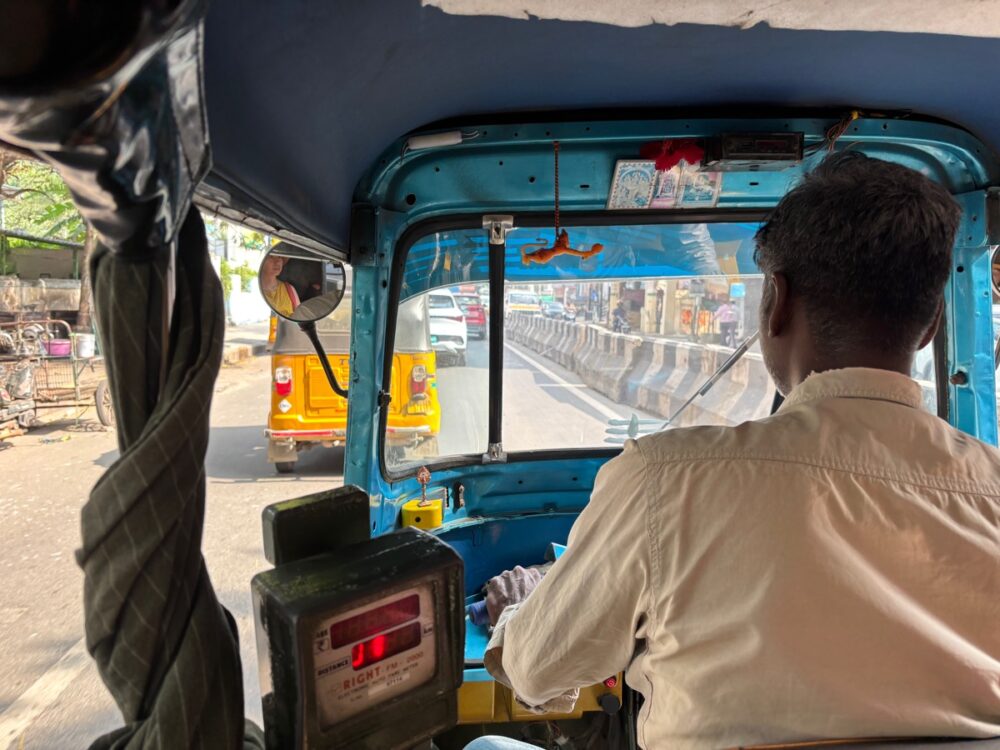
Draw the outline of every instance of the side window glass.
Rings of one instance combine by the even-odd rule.
[[[489,287],[485,280],[488,248],[470,241],[485,236],[481,231],[464,230],[450,234],[433,234],[421,240],[410,249],[404,271],[403,298],[398,307],[393,352],[389,410],[386,420],[385,465],[391,471],[399,471],[448,456],[481,455],[487,451],[489,428]],[[441,287],[441,277],[455,281]]]

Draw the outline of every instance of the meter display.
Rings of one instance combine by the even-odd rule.
[[[366,638],[371,635],[384,631],[419,617],[420,611],[420,593],[414,593],[386,604],[369,609],[361,613],[335,623],[329,627],[329,636],[332,648],[337,648]]]
[[[425,586],[402,592],[323,621],[316,630],[313,650],[315,677],[315,692],[319,713],[319,725],[325,729],[366,709],[374,702],[381,702],[428,682],[435,674],[435,620],[429,587]]]
[[[416,622],[411,625],[400,628],[388,634],[380,634],[369,641],[357,644],[352,649],[352,666],[356,671],[393,656],[403,651],[419,646],[421,638],[421,628],[420,623]]]
[[[455,550],[438,538],[420,529],[406,529],[322,553],[299,559],[276,547],[275,559],[290,560],[255,576],[253,586],[264,722],[268,748],[287,750],[408,750],[416,744],[454,726],[458,719],[457,690],[462,680],[464,637],[464,565]]]

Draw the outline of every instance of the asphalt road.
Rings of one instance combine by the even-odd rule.
[[[35,431],[11,441],[12,447],[0,452],[0,570],[4,592],[0,602],[0,748],[51,749],[85,748],[96,735],[120,725],[120,717],[82,644],[82,574],[72,557],[79,546],[79,512],[93,483],[117,456],[114,432],[100,432],[92,413],[78,424],[70,423]],[[235,615],[239,625],[245,677],[247,715],[259,722],[261,715],[249,585],[252,575],[268,567],[262,552],[260,516],[266,504],[342,484],[343,449],[317,449],[302,455],[295,476],[279,478],[266,460],[266,445],[263,433],[269,382],[268,359],[261,357],[238,366],[222,369],[213,404],[211,441],[207,459],[208,499],[203,547],[213,584],[223,604]]]
[[[0,511],[0,567],[5,591],[0,603],[0,749],[83,748],[97,735],[120,725],[120,717],[83,645],[82,575],[73,557],[79,545],[79,512],[92,485],[117,456],[115,433],[102,430],[91,412],[80,420],[33,431],[9,442],[10,447],[0,452]],[[238,620],[245,677],[245,704],[248,717],[260,722],[261,716],[249,583],[253,575],[268,566],[262,554],[260,515],[267,504],[342,483],[343,449],[315,449],[301,455],[295,474],[278,476],[267,462],[264,429],[269,383],[268,358],[260,357],[221,372],[213,403],[211,440],[207,459],[208,499],[203,547],[212,581],[222,602]],[[631,413],[583,386],[577,377],[536,354],[508,344],[506,354],[504,427],[509,447],[516,450],[602,444],[608,419]],[[488,420],[488,349],[485,341],[471,341],[465,367],[440,367],[438,384],[443,411],[440,451],[450,453],[485,451]]]
[[[505,349],[503,390],[503,440],[506,451],[518,451],[561,448],[566,449],[604,446],[609,419],[628,419],[634,414],[641,418],[656,418],[627,406],[619,405],[583,384],[578,376],[539,354],[515,344],[507,343]],[[437,367],[437,383],[442,419],[439,447],[442,455],[486,452],[488,436],[488,344],[484,341],[469,340],[465,367]]]

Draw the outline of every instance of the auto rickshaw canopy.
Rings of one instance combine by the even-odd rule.
[[[431,124],[443,131],[480,122],[502,123],[506,113],[518,113],[517,121],[622,119],[629,108],[638,116],[692,117],[706,108],[729,115],[820,107],[904,116],[913,112],[965,126],[994,150],[1000,143],[1000,105],[981,93],[997,89],[1000,13],[996,8],[973,2],[914,4],[896,0],[873,7],[860,0],[833,4],[713,3],[667,3],[639,0],[610,7],[596,0],[528,1],[513,8],[501,1],[391,0],[380,3],[296,3],[294,8],[261,1],[219,0],[211,4],[206,23],[206,87],[214,166],[199,195],[199,204],[241,221],[350,255],[351,197],[371,165],[387,166],[402,155],[402,142],[385,151],[399,136]],[[603,197],[595,190],[578,207],[603,207]],[[538,182],[539,197],[552,195]],[[546,139],[544,128],[528,137]]]

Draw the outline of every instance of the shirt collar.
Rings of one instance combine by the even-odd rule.
[[[921,386],[911,378],[900,373],[885,370],[868,368],[845,368],[811,374],[801,383],[792,390],[780,408],[779,412],[796,405],[829,398],[858,398],[890,401],[914,408],[921,409],[923,402]]]

